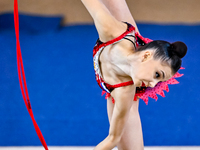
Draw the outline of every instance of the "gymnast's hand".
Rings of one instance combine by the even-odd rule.
[[[129,85],[131,86],[127,86],[114,89],[111,94],[114,99],[115,99],[115,103],[113,112],[112,117],[110,122],[109,135],[100,143],[96,146],[94,150],[110,150],[116,146],[119,142],[120,141],[123,134],[124,129],[129,116],[132,105],[136,105],[138,104],[134,102],[133,103],[133,99],[135,94],[135,85]],[[139,106],[135,106],[137,107]]]

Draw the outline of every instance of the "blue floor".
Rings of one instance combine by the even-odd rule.
[[[60,23],[62,17],[33,17],[25,15],[20,15],[20,38],[22,53],[30,99],[35,117],[48,145],[76,145],[89,146],[96,145],[107,136],[109,127],[106,110],[106,100],[101,95],[101,91],[96,83],[94,75],[92,59],[92,50],[98,36],[96,31],[94,25],[87,25],[61,26]],[[172,42],[179,40],[185,42],[188,47],[188,54],[184,57],[182,66],[187,69],[179,71],[185,75],[177,80],[181,84],[169,86],[170,92],[166,94],[166,98],[159,97],[157,102],[151,99],[149,101],[147,107],[143,101],[140,102],[140,111],[144,137],[144,142],[145,146],[156,146],[165,145],[169,146],[178,145],[200,145],[200,130],[199,126],[200,122],[200,99],[199,92],[200,70],[198,65],[200,64],[200,46],[199,41],[200,29],[200,25],[180,25],[152,24],[144,24],[138,23],[138,28],[143,36],[155,40],[160,39]],[[0,146],[41,145],[37,136],[22,98],[17,74],[15,37],[12,14],[0,15],[0,114]]]

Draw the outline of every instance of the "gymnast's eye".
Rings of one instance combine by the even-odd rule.
[[[159,78],[160,76],[160,75],[157,71],[156,73],[156,78]]]

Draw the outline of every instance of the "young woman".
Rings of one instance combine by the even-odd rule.
[[[117,146],[119,150],[144,150],[143,142],[143,138],[141,124],[138,109],[139,100],[137,100],[137,93],[141,93],[145,91],[146,87],[154,87],[157,83],[169,80],[181,67],[181,58],[185,56],[187,49],[186,45],[181,42],[170,43],[165,41],[154,41],[150,42],[150,40],[144,38],[140,35],[134,20],[126,4],[125,0],[81,0],[93,18],[95,25],[99,35],[99,38],[94,48],[93,53],[94,67],[97,81],[99,85],[107,94],[107,108],[110,125],[109,134],[104,140],[95,147],[95,150],[110,150],[116,146]]]

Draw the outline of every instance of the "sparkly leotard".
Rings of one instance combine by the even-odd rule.
[[[98,84],[103,91],[102,93],[105,94],[106,92],[106,98],[108,98],[109,97],[111,92],[116,88],[130,85],[135,83],[132,81],[124,82],[119,84],[113,85],[111,85],[105,82],[102,77],[100,68],[99,63],[99,57],[104,48],[109,45],[115,44],[119,42],[124,39],[126,39],[132,42],[135,48],[139,46],[142,46],[152,41],[150,39],[142,37],[139,33],[135,32],[135,27],[128,23],[126,23],[127,25],[127,30],[122,34],[118,37],[114,39],[104,43],[102,42],[98,39],[95,46],[93,50],[93,58],[94,68],[95,72],[96,80]],[[167,84],[176,84],[179,82],[174,79],[174,78],[182,76],[182,75],[177,72],[172,78],[167,81],[158,83],[154,88],[146,87],[136,88],[136,92],[134,100],[137,100],[138,97],[142,99],[143,99],[146,104],[148,103],[148,96],[157,100],[157,98],[156,94],[159,94],[164,97],[164,93],[163,90],[169,91]],[[134,37],[136,41],[134,42],[127,37],[131,36]],[[113,101],[114,103],[114,98]]]
[[[126,37],[129,36],[131,36],[136,37],[134,36],[133,35],[134,30],[135,32],[135,28],[129,24],[128,25],[127,30],[121,35],[118,37],[112,40],[105,43],[102,42],[98,39],[94,48],[93,53],[94,71],[95,69],[96,80],[98,84],[102,89],[108,93],[112,92],[113,89],[118,87],[125,86],[132,84],[133,84],[133,81],[126,82],[115,85],[111,85],[105,82],[102,77],[99,64],[99,57],[104,48],[109,45],[116,43],[122,40],[122,39],[126,39],[130,40]],[[135,47],[135,42],[134,45]]]

